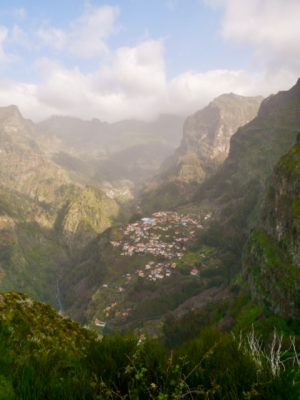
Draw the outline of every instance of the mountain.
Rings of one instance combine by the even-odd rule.
[[[222,95],[213,100],[208,106],[192,115],[187,118],[183,127],[183,137],[180,145],[173,154],[163,164],[158,174],[146,187],[144,196],[142,196],[142,203],[144,208],[153,210],[166,206],[168,202],[172,206],[191,198],[198,185],[216,172],[216,171],[228,156],[230,144],[230,139],[237,129],[252,120],[257,114],[262,98],[260,97],[245,97],[230,93]],[[174,198],[176,194],[177,199]]]
[[[256,222],[262,200],[274,167],[279,160],[295,143],[300,124],[300,79],[296,85],[289,90],[271,96],[262,102],[257,117],[243,127],[238,130],[231,140],[229,154],[223,165],[216,174],[201,185],[194,199],[194,204],[198,207],[205,207],[211,210],[213,223],[211,229],[206,232],[206,241],[228,251],[238,260],[240,259],[241,252],[250,228]],[[239,261],[231,263],[232,265],[236,264],[238,269]]]
[[[298,141],[287,154],[282,157],[276,166],[266,196],[258,224],[252,231],[244,252],[243,263],[243,274],[250,288],[253,298],[258,302],[269,307],[277,314],[286,319],[300,321],[300,315],[300,135],[298,135]]]
[[[245,97],[230,93],[222,95],[213,100],[208,106],[192,115],[187,118],[184,124],[183,131],[183,138],[179,147],[176,151],[172,158],[165,162],[165,171],[162,172],[163,176],[173,177],[186,182],[201,182],[214,172],[224,161],[228,157],[231,136],[237,131],[237,129],[253,119],[257,114],[262,98],[260,97]]]
[[[294,145],[300,125],[300,81],[291,89],[274,95],[263,101],[256,117],[237,131],[231,138],[229,156],[215,174],[199,186],[193,201],[172,212],[163,211],[138,217],[126,226],[116,227],[99,236],[82,252],[77,264],[65,276],[66,280],[63,284],[66,308],[72,316],[88,322],[93,318],[106,318],[112,327],[121,327],[137,326],[149,323],[152,329],[157,329],[163,317],[170,310],[181,316],[200,302],[204,307],[209,303],[218,303],[232,297],[228,289],[235,281],[242,268],[242,252],[251,228],[257,222],[261,206],[273,169],[278,161]]]
[[[119,214],[119,205],[99,188],[92,188],[86,184],[71,177],[66,171],[49,159],[35,139],[38,135],[36,126],[30,121],[24,119],[16,106],[0,107],[0,136],[1,140],[0,157],[0,226],[1,233],[0,244],[1,248],[0,261],[0,286],[2,290],[20,290],[32,295],[36,298],[58,306],[57,293],[57,283],[62,265],[90,240],[109,227]]]
[[[0,293],[0,398],[11,400],[18,398],[27,399],[166,398],[226,398],[299,399],[299,330],[300,244],[299,240],[300,148],[300,79],[293,88],[270,97],[263,102],[256,117],[232,135],[228,157],[215,173],[202,184],[197,183],[197,190],[191,201],[171,212],[162,210],[151,214],[133,216],[128,224],[120,224],[120,207],[97,186],[84,183],[83,176],[69,174],[44,153],[35,125],[23,119],[15,107],[0,109],[0,130],[3,179],[0,183],[0,281],[2,290],[18,289],[44,300],[89,326],[88,330],[21,293]],[[139,334],[139,339],[127,334],[133,331]],[[141,333],[157,338],[148,341]],[[119,331],[128,335],[108,335]]]
[[[228,157],[215,173],[200,185],[192,201],[172,212],[162,210],[152,214],[134,216],[130,222],[123,225],[112,224],[119,216],[119,206],[106,196],[100,188],[84,185],[72,176],[65,175],[69,181],[51,191],[53,200],[49,203],[31,194],[30,188],[24,193],[20,190],[13,192],[10,187],[5,188],[2,198],[3,256],[1,279],[5,288],[12,288],[18,278],[18,289],[27,291],[33,288],[35,296],[45,293],[43,299],[55,304],[62,303],[65,312],[80,321],[90,323],[95,318],[106,319],[111,330],[138,328],[145,325],[152,332],[159,332],[165,315],[171,311],[181,317],[201,303],[205,309],[207,304],[218,304],[232,298],[230,288],[241,271],[243,249],[251,228],[255,226],[259,218],[262,203],[274,168],[279,160],[295,143],[300,124],[300,80],[293,88],[270,97],[262,102],[257,116],[232,135]],[[31,145],[46,165],[48,159],[38,145]],[[24,217],[25,211],[36,219],[27,221]],[[61,169],[51,160],[50,165],[55,169]],[[31,276],[37,279],[37,283],[29,281]],[[22,182],[22,168],[19,176]],[[50,250],[54,256],[49,258]]]
[[[142,182],[146,177],[150,177],[158,168],[165,158],[169,156],[179,143],[183,121],[182,117],[167,115],[163,115],[153,122],[129,120],[109,124],[98,120],[85,121],[75,118],[58,116],[54,116],[38,124],[40,134],[38,139],[42,146],[56,162],[72,173],[83,176],[97,182],[102,181],[117,181],[126,179],[136,183]]]
[[[70,180],[66,172],[46,159],[37,143],[33,140],[35,128],[33,124],[22,117],[17,107],[13,106],[0,108],[0,138],[1,142],[0,163],[0,184],[12,190],[20,192],[28,197],[41,203],[44,201],[49,203],[54,200],[56,191],[58,187],[69,184]]]

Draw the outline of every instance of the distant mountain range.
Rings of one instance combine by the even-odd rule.
[[[110,124],[96,120],[86,121],[69,117],[55,116],[38,124],[39,141],[46,152],[59,164],[71,172],[78,174],[95,182],[129,180],[136,184],[153,175],[163,162],[179,144],[182,133],[183,117],[169,115],[163,115],[153,122],[148,122],[133,120],[122,121]]]

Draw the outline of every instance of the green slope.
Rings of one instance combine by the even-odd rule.
[[[244,253],[244,275],[251,289],[251,293],[256,300],[268,306],[277,314],[287,319],[300,321],[300,217],[299,210],[300,188],[300,143],[298,138],[298,142],[276,165],[264,204],[261,217],[258,225],[252,232]]]

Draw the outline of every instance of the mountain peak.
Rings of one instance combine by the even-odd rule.
[[[24,119],[19,109],[16,105],[8,105],[10,106],[0,107],[0,119],[1,121],[10,120],[20,121],[24,120]]]

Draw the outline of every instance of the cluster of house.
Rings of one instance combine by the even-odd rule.
[[[171,276],[172,272],[176,269],[176,263],[174,262],[161,262],[157,263],[153,261],[151,261],[145,265],[144,269],[140,269],[136,270],[136,274],[141,278],[144,278],[151,281],[154,281],[166,278]]]
[[[124,239],[120,241],[112,241],[111,244],[115,247],[120,247],[122,256],[131,256],[135,254],[148,254],[169,260],[181,258],[186,250],[186,244],[194,238],[198,230],[203,229],[199,217],[193,216],[181,215],[175,212],[156,212],[151,217],[143,218],[137,222],[128,225],[123,230]]]
[[[123,274],[124,281],[121,286],[105,283],[101,287],[113,289],[117,296],[121,295],[126,289],[127,284],[138,277],[154,282],[170,277],[177,267],[176,261],[181,259],[185,253],[190,242],[194,240],[199,232],[203,227],[199,216],[185,215],[181,215],[175,212],[158,212],[149,217],[143,218],[135,223],[129,224],[122,229],[123,237],[120,241],[111,241],[111,245],[119,249],[121,256],[146,255],[150,255],[154,260],[148,262],[138,268],[134,272]],[[103,310],[104,318],[116,317],[121,318],[127,318],[132,312],[132,308],[118,310],[118,304],[115,300]],[[191,269],[191,275],[198,276],[200,271],[196,268]],[[102,326],[103,321],[97,321],[96,326]]]

